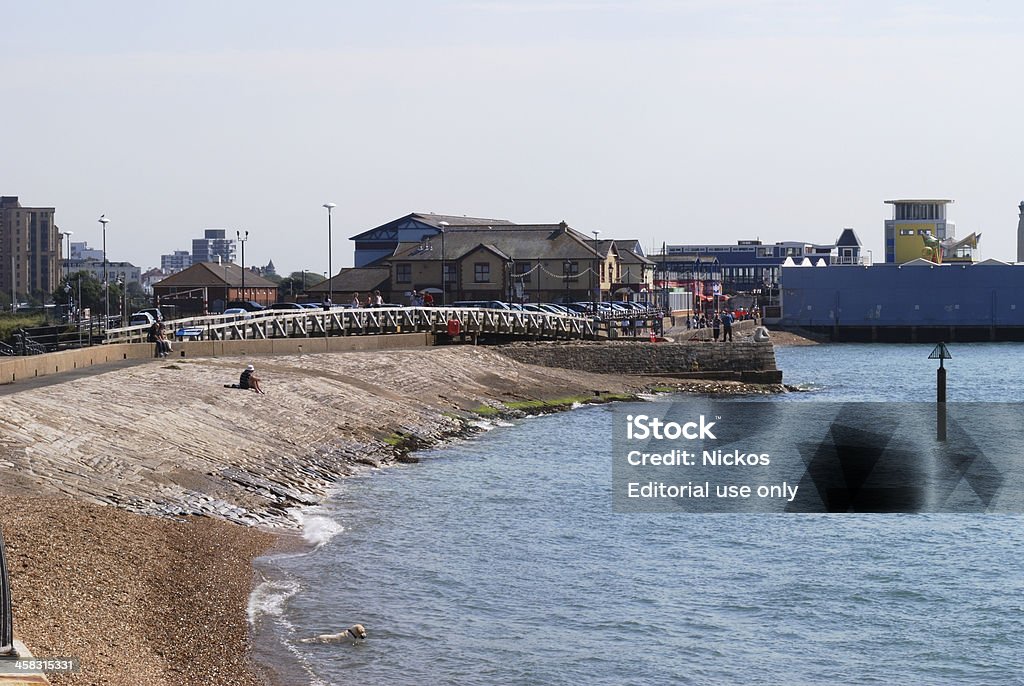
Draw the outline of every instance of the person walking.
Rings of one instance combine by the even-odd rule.
[[[722,325],[722,342],[728,341],[732,343],[732,330],[733,316],[731,312],[726,311],[721,315]]]
[[[719,315],[715,314],[712,320],[712,328],[713,338],[716,343],[719,339],[721,329],[721,325],[722,321]]]

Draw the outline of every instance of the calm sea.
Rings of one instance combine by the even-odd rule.
[[[309,553],[265,560],[261,569],[270,579],[254,592],[250,612],[263,644],[259,657],[287,664],[286,682],[299,684],[1024,684],[1024,517],[1011,515],[788,515],[614,514],[610,507],[610,407],[586,407],[567,413],[519,421],[449,447],[420,454],[422,462],[347,479],[324,507],[306,513],[307,536],[319,545]],[[787,381],[810,391],[767,399],[771,402],[932,400],[937,362],[926,359],[932,347],[850,345],[777,348]],[[1011,344],[951,345],[949,400],[1020,402],[1024,346]],[[300,637],[340,630],[357,621],[367,626],[370,638],[356,647],[299,644]]]

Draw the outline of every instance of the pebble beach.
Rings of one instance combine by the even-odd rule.
[[[732,382],[685,381],[591,374],[521,364],[486,348],[454,347],[404,351],[359,352],[255,358],[231,357],[157,360],[44,384],[30,384],[0,396],[0,525],[8,548],[16,633],[36,656],[77,656],[83,665],[78,674],[50,676],[56,684],[263,684],[267,675],[249,660],[246,603],[253,584],[252,559],[295,538],[295,508],[320,502],[340,477],[403,459],[408,450],[466,435],[476,411],[525,402],[634,394],[667,383],[680,390],[720,393],[757,391]],[[248,362],[254,362],[268,395],[224,388]]]

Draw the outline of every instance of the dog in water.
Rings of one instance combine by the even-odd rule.
[[[360,640],[365,640],[367,633],[362,624],[356,624],[351,627],[337,634],[322,634],[309,638],[299,639],[303,643],[320,643],[327,644],[350,643],[354,644]]]

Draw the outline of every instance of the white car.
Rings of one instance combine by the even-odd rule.
[[[131,315],[129,322],[129,326],[151,326],[156,320],[149,312],[138,312]]]
[[[247,319],[251,317],[251,313],[247,310],[243,308],[235,307],[233,308],[229,308],[224,310],[223,315],[233,315],[237,319]]]

